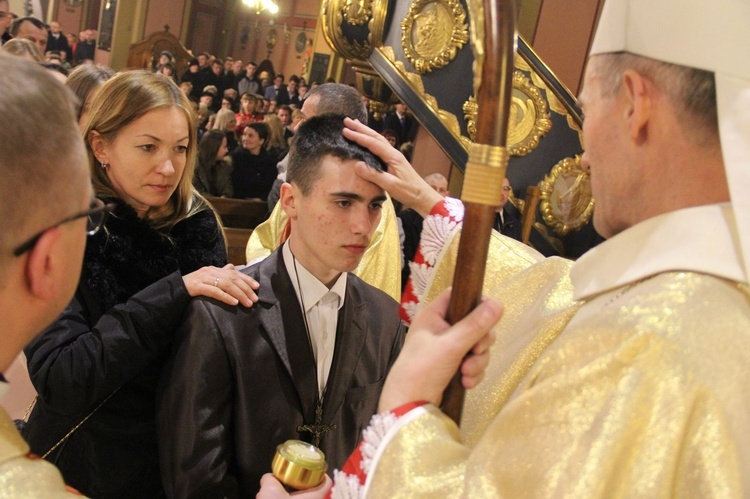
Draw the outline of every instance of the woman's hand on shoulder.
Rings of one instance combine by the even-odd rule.
[[[231,305],[241,304],[246,307],[251,307],[258,299],[256,291],[259,287],[259,283],[250,277],[236,269],[231,263],[222,268],[207,266],[184,276],[183,280],[188,292],[191,297],[202,296],[210,297]]]

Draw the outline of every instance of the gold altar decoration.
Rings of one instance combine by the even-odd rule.
[[[539,185],[541,192],[540,211],[545,222],[557,235],[564,236],[569,232],[578,229],[589,221],[593,211],[594,205],[589,174],[584,171],[581,166],[581,156],[577,155],[572,158],[566,158],[557,163],[551,171]]]
[[[371,19],[372,15],[372,8],[373,0],[346,0],[342,9],[343,17],[349,24],[356,26],[363,25]]]
[[[271,29],[268,33],[266,43],[268,50],[270,50],[274,48],[277,42],[277,33],[275,29]]]
[[[401,23],[402,33],[401,43],[405,56],[420,75],[444,67],[454,59],[458,52],[469,39],[469,31],[466,22],[466,13],[459,0],[415,0],[411,5],[408,13]]]
[[[512,156],[523,156],[529,153],[537,147],[541,138],[551,129],[552,124],[546,102],[540,88],[536,86],[520,71],[515,71],[514,75],[507,143]],[[473,141],[476,131],[476,123],[478,107],[473,96],[463,105],[469,136]]]
[[[372,51],[373,47],[381,44],[387,10],[387,0],[323,0],[320,19],[322,23],[324,37],[329,46],[341,56],[354,62],[365,64]],[[369,31],[365,39],[352,39],[344,34],[344,25],[357,27],[366,26]]]

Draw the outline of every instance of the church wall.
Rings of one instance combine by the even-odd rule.
[[[603,0],[547,0],[542,3],[538,19],[534,38],[530,45],[575,96],[580,89],[586,57],[593,35],[595,22]]]
[[[188,0],[171,0],[167,1],[161,0],[150,0],[148,5],[143,32],[141,35],[141,39],[146,37],[155,32],[160,32],[164,30],[164,25],[169,25],[169,32],[179,37],[182,32],[183,22],[183,14],[188,5]]]

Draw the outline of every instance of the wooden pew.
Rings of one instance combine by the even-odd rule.
[[[227,243],[228,258],[229,262],[235,265],[246,265],[245,252],[247,242],[254,228],[265,220],[267,212],[267,203],[263,201],[254,201],[243,199],[238,199],[215,197],[206,197],[207,201],[211,204],[220,217],[224,226],[224,232]]]
[[[255,227],[266,219],[268,207],[266,201],[256,201],[244,199],[238,199],[206,196],[206,199],[213,207],[220,217],[224,226],[234,228],[254,229]]]
[[[246,246],[249,238],[252,233],[252,229],[224,227],[224,233],[227,244],[228,259],[229,263],[236,265],[246,265]]]

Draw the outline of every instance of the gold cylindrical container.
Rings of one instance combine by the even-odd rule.
[[[282,483],[287,486],[298,490],[302,490],[314,487],[320,484],[323,480],[328,467],[324,453],[314,445],[298,440],[290,440],[278,445],[272,463],[272,473]]]

